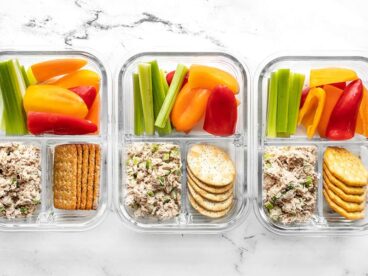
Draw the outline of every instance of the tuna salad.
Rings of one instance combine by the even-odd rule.
[[[40,203],[41,193],[41,179],[40,156],[40,148],[30,144],[12,143],[4,143],[0,145],[0,214],[10,219],[21,217],[27,217],[32,215]]]
[[[263,200],[264,206],[268,213],[271,219],[279,222],[283,224],[298,223],[302,223],[310,220],[314,212],[316,206],[317,176],[315,169],[316,161],[316,147],[312,146],[270,146],[265,148],[263,163]]]
[[[179,146],[171,143],[133,143],[128,146],[126,165],[126,184],[127,186],[125,198],[126,205],[133,209],[135,217],[154,217],[160,220],[164,220],[172,218],[179,215],[181,204],[181,159]]]

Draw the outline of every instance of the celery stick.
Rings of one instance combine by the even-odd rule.
[[[147,135],[154,135],[154,118],[153,103],[152,86],[151,69],[151,65],[147,63],[142,63],[138,65],[138,69],[140,89],[144,119],[145,131]]]
[[[21,70],[22,74],[26,87],[28,87],[30,84],[30,82],[29,82],[27,74],[24,66],[21,66]]]
[[[276,71],[271,74],[271,78],[269,79],[268,90],[268,98],[267,119],[267,136],[270,137],[276,137],[277,133],[276,131],[277,109],[277,88],[278,72]]]
[[[3,113],[5,125],[5,130],[7,135],[21,135],[27,133],[26,122],[26,118],[22,102],[22,96],[25,92],[26,86],[22,76],[21,69],[18,62],[15,60],[10,60],[6,61],[0,62],[0,91],[2,96],[4,107],[4,111]]]
[[[166,93],[164,89],[164,86],[162,81],[161,74],[158,64],[156,60],[150,62],[151,66],[152,79],[153,97],[153,101],[155,118],[157,118],[163,103],[165,99]],[[171,133],[171,123],[168,119],[164,127],[162,128],[156,126],[158,132],[160,136],[162,135],[166,135]]]
[[[188,68],[185,66],[181,64],[179,64],[176,69],[175,73],[164,102],[158,115],[155,122],[155,125],[159,127],[164,127],[169,118],[170,114],[171,111],[174,105],[177,95],[178,94],[180,90],[186,74],[188,72]]]
[[[143,134],[144,132],[144,121],[142,105],[139,83],[139,77],[137,73],[133,74],[133,81],[134,111],[134,134],[139,136]]]
[[[289,90],[289,86],[290,70],[288,69],[279,69],[278,72],[277,95],[277,116],[276,127],[277,135],[280,136],[284,137],[288,135],[288,122],[287,124],[288,116],[288,110],[289,96],[288,98]]]
[[[169,89],[169,86],[166,79],[166,75],[164,71],[165,70],[160,70],[162,81],[164,88],[165,92],[165,96],[166,96]]]
[[[294,73],[291,82],[289,97],[288,116],[288,133],[291,134],[295,134],[297,126],[297,122],[301,97],[301,93],[303,88],[305,77],[303,74]]]

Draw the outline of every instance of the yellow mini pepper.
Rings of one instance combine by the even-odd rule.
[[[23,101],[24,108],[26,112],[37,112],[56,113],[61,114],[68,115],[79,118],[85,118],[88,113],[88,109],[83,99],[73,92],[67,89],[60,87],[52,85],[32,85],[27,88]]]
[[[312,69],[310,72],[310,88],[324,85],[350,81],[358,79],[356,72],[350,69],[342,68],[323,68],[319,69]]]
[[[326,95],[325,91],[321,88],[312,88],[309,92],[304,104],[302,108],[299,113],[298,125],[303,124],[307,130],[307,138],[312,139],[319,124],[324,107],[326,99]]]

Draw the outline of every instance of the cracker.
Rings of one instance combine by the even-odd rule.
[[[327,188],[333,192],[344,201],[353,203],[357,203],[359,204],[364,202],[366,198],[366,194],[358,195],[351,195],[347,194],[339,188],[336,186],[330,183],[326,176],[323,176],[324,181],[324,185],[328,187]]]
[[[77,196],[76,209],[78,209],[80,208],[81,200],[82,180],[82,146],[78,144],[77,146],[76,144],[77,150]]]
[[[93,204],[92,208],[96,210],[98,207],[99,198],[100,192],[100,176],[101,158],[101,147],[98,145],[96,145],[95,164],[95,174],[94,181],[93,200]]]
[[[203,144],[198,144],[192,146],[189,150],[187,157],[188,166],[191,171],[196,178],[205,183],[209,185],[216,186],[224,186],[229,184],[233,182],[235,178],[235,167],[232,161],[226,152],[218,147],[213,145]]]
[[[94,144],[90,144],[88,145],[89,149],[89,161],[88,168],[87,187],[87,192],[86,209],[91,211],[93,203],[93,199],[94,191],[93,192],[94,184],[95,164],[95,146]]]
[[[222,211],[217,212],[209,211],[203,208],[198,204],[197,203],[192,196],[188,193],[189,202],[190,202],[192,207],[198,212],[201,214],[210,218],[219,218],[223,217],[228,214],[228,213],[231,209],[232,205],[231,205],[226,209]]]
[[[231,206],[233,201],[233,197],[229,197],[229,198],[222,202],[217,202],[211,201],[206,199],[201,196],[196,192],[195,193],[194,189],[189,185],[187,186],[190,193],[194,200],[203,208],[209,211],[216,212],[222,211],[227,209]]]
[[[325,164],[323,164],[323,174],[330,182],[331,183],[339,188],[347,194],[354,195],[361,195],[365,193],[365,188],[363,187],[355,187],[347,185],[339,180],[333,176]]]
[[[87,195],[87,183],[89,163],[89,148],[87,144],[83,144],[82,147],[83,152],[82,157],[83,158],[82,163],[82,181],[81,198],[81,202],[80,209],[86,209]]]
[[[360,212],[364,210],[365,208],[365,202],[359,204],[346,202],[339,197],[332,191],[326,186],[324,186],[324,192],[325,190],[331,200],[337,205],[341,207],[343,209],[348,212]]]
[[[360,212],[348,212],[333,202],[326,191],[324,189],[323,192],[325,198],[331,209],[339,214],[349,220],[356,220],[363,219],[364,217],[364,211]]]
[[[190,185],[193,190],[201,196],[206,199],[211,200],[209,201],[220,202],[224,201],[229,198],[233,196],[233,192],[234,191],[230,190],[225,193],[221,194],[216,194],[210,193],[204,190],[199,187],[189,178],[188,179],[187,184]]]
[[[364,186],[368,184],[368,173],[361,161],[358,157],[351,153],[347,150],[343,148],[333,147],[329,147],[325,150],[324,157],[324,162],[332,174],[341,181],[351,186]]]
[[[187,172],[187,176],[188,180],[190,178],[197,186],[206,191],[210,193],[216,194],[220,194],[225,193],[233,188],[233,182],[228,185],[224,186],[212,186],[205,184],[196,178],[192,173],[188,167]]]
[[[72,210],[76,209],[77,195],[77,148],[74,144],[66,145],[60,145],[55,147],[54,158],[54,183],[53,187],[54,195],[54,207],[60,209]]]

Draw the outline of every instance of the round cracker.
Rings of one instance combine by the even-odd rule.
[[[195,191],[190,185],[187,185],[188,189],[193,198],[201,207],[209,211],[217,212],[222,211],[227,209],[231,206],[233,201],[233,197],[230,197],[224,201],[220,202],[216,202],[208,200],[203,197],[196,192]]]
[[[356,203],[360,204],[364,202],[366,198],[366,196],[365,194],[359,195],[351,195],[347,194],[342,190],[330,182],[329,181],[325,175],[323,176],[324,184],[325,186],[343,200],[347,202]]]
[[[199,213],[205,216],[212,218],[219,218],[223,217],[228,214],[228,213],[231,209],[232,205],[231,205],[226,209],[222,211],[217,212],[209,211],[201,207],[194,199],[189,192],[188,195],[189,201],[194,209]]]
[[[333,147],[329,147],[325,150],[324,157],[324,162],[332,174],[341,181],[351,186],[364,186],[368,184],[368,173],[364,166],[359,158],[347,150],[343,148]]]
[[[365,208],[365,202],[359,204],[346,202],[339,197],[326,186],[324,186],[324,192],[325,190],[331,200],[337,205],[343,209],[347,212],[360,212],[364,210]]]
[[[209,200],[212,201],[218,202],[222,202],[226,200],[231,196],[233,196],[233,192],[234,191],[230,190],[225,193],[221,194],[216,194],[210,193],[204,190],[199,187],[189,178],[188,179],[187,184],[191,186],[194,190],[197,193],[204,198]]]
[[[192,146],[189,151],[187,156],[187,160],[188,166],[191,171],[196,178],[203,182],[213,186],[223,186],[228,185],[234,181],[235,177],[235,167],[232,161],[227,153],[223,150],[213,145],[203,144],[198,144]]]
[[[188,167],[187,172],[187,178],[193,181],[197,186],[206,191],[210,193],[217,194],[221,194],[225,193],[233,188],[233,182],[228,185],[224,186],[211,186],[204,183],[197,179],[192,173]]]

